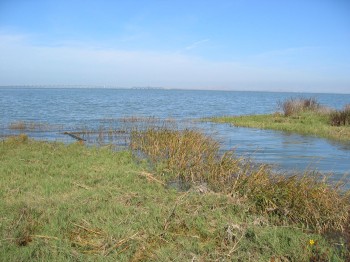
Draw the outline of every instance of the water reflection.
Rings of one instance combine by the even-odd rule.
[[[217,124],[218,133],[214,134],[222,143],[224,150],[235,149],[238,155],[243,155],[248,156],[259,162],[266,163],[273,163],[282,169],[293,170],[298,170],[315,169],[324,172],[330,172],[339,176],[345,173],[350,173],[350,152],[348,146],[341,147],[341,143],[335,143],[328,140],[282,132],[267,130],[263,130],[248,128],[233,127],[227,124]]]

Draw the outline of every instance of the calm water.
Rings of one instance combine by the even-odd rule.
[[[75,130],[84,126],[91,128],[96,128],[108,119],[116,119],[133,116],[142,117],[171,118],[182,121],[214,116],[270,113],[276,111],[278,101],[302,95],[294,93],[249,92],[205,91],[164,90],[87,89],[59,89],[0,88],[0,135],[4,136],[13,132],[7,127],[12,123],[18,121],[29,121],[38,122],[61,126],[60,130]],[[322,139],[273,131],[233,127],[229,125],[222,125],[203,123],[197,125],[221,141],[223,149],[235,149],[237,154],[248,156],[259,162],[276,164],[279,168],[289,170],[294,169],[303,170],[307,168],[311,168],[326,172],[332,172],[340,176],[350,172],[350,143],[344,144]],[[304,97],[316,97],[322,104],[339,109],[350,102],[350,94],[303,94]],[[32,132],[28,134],[33,137],[39,138],[70,141],[67,137],[61,134],[59,130],[53,130],[49,132]]]

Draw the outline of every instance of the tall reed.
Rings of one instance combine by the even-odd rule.
[[[61,127],[59,126],[50,125],[46,123],[35,122],[27,121],[17,121],[9,124],[8,128],[14,130],[18,130],[23,131],[27,130],[31,131],[35,130],[42,131],[46,131],[51,130],[55,128],[59,129]]]

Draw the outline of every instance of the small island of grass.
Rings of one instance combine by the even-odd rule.
[[[235,126],[275,130],[296,133],[304,135],[309,135],[341,141],[350,141],[350,106],[346,105],[343,110],[336,110],[324,107],[318,103],[315,99],[311,98],[306,99],[304,98],[292,98],[279,104],[282,112],[278,112],[271,114],[253,115],[216,117],[205,120],[220,123],[229,123]]]

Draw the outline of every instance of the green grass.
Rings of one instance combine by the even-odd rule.
[[[116,152],[106,149],[88,148],[78,143],[68,145],[28,140],[25,135],[0,141],[0,261],[191,261],[211,261],[215,260],[234,261],[278,261],[306,261],[321,257],[327,259],[314,261],[345,261],[344,250],[319,234],[287,224],[283,225],[276,224],[268,217],[251,211],[251,204],[246,200],[227,194],[209,192],[203,195],[194,189],[186,192],[181,192],[163,187],[163,177],[150,174],[150,168],[145,160],[136,160],[129,151]],[[316,240],[316,244],[309,245],[310,239]]]
[[[211,118],[206,120],[218,123],[229,123],[235,126],[275,130],[314,136],[341,141],[350,141],[350,126],[331,126],[329,123],[329,117],[327,114],[323,114],[311,111],[304,111],[306,112],[301,112],[297,115],[287,116],[278,113],[261,115],[230,116],[217,117]]]
[[[293,176],[275,172],[263,164],[254,164],[242,157],[236,157],[233,151],[220,154],[218,142],[207,136],[195,130],[179,130],[172,128],[155,128],[151,127],[145,130],[134,131],[131,136],[131,145],[133,149],[143,152],[152,165],[155,171],[166,180],[176,181],[185,187],[189,185],[203,185],[216,192],[238,196],[239,198],[248,200],[251,205],[250,210],[258,214],[264,215],[269,214],[274,218],[275,222],[293,224],[311,229],[320,232],[343,230],[347,222],[350,205],[350,191],[344,192],[341,186],[342,181],[335,185],[327,182],[329,178],[317,172],[296,172]]]
[[[314,98],[296,97],[298,98],[290,98],[277,103],[279,108],[283,113],[278,112],[273,114],[234,116],[227,116],[210,118],[203,120],[221,123],[229,123],[236,126],[275,130],[314,136],[341,141],[350,141],[350,109],[349,105],[345,105],[343,110],[335,110],[322,105]]]

